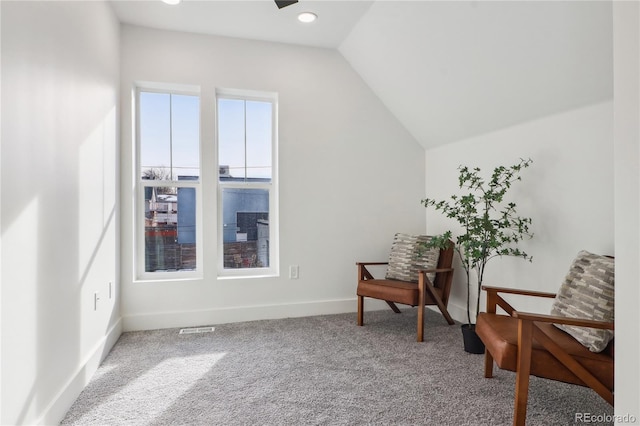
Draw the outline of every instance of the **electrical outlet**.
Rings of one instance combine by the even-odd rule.
[[[94,295],[94,311],[97,311],[98,307],[98,302],[100,299],[99,292],[95,292]]]
[[[297,265],[291,265],[289,269],[289,278],[292,279],[298,279],[299,277],[299,266]]]

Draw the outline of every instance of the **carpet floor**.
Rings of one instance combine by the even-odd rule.
[[[493,379],[483,378],[483,356],[464,353],[459,325],[449,326],[438,313],[427,311],[424,343],[415,342],[416,310],[408,309],[399,315],[389,311],[365,312],[365,327],[357,327],[355,313],[216,325],[214,333],[179,334],[177,329],[124,333],[62,421],[62,425],[457,425],[510,425],[512,421],[515,374],[496,368]],[[576,415],[583,413],[599,416],[613,415],[613,408],[590,389],[532,377],[530,386],[527,425],[576,425]]]

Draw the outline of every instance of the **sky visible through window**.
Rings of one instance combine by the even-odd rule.
[[[200,176],[200,150],[199,146],[200,126],[200,103],[199,96],[149,92],[140,92],[140,156],[141,172],[144,177],[146,171],[153,170],[162,179],[177,180],[182,176]],[[230,175],[235,178],[271,178],[272,122],[273,107],[271,102],[236,99],[220,98],[218,102],[218,165],[228,166]]]
[[[161,173],[164,179],[177,180],[181,176],[200,176],[199,165],[200,161],[199,152],[199,97],[191,95],[180,95],[164,93],[140,92],[140,141],[141,171],[144,176],[145,170],[152,169]]]
[[[272,104],[268,102],[221,98],[218,101],[218,124],[219,166],[229,166],[229,172],[233,178],[271,178],[271,170]]]

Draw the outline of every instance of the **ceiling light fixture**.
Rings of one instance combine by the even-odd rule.
[[[182,1],[180,0],[162,0],[165,4],[172,5],[176,5],[180,3]]]
[[[305,23],[309,23],[313,22],[317,19],[317,15],[311,12],[303,12],[298,15],[298,20],[301,22]]]

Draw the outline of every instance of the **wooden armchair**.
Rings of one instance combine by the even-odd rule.
[[[487,312],[478,314],[476,332],[486,346],[484,369],[484,376],[490,379],[493,375],[493,361],[502,369],[516,372],[514,419],[513,425],[525,425],[529,382],[529,375],[590,387],[613,406],[614,352],[613,339],[601,353],[592,352],[573,337],[552,324],[557,324],[613,330],[614,326],[613,322],[607,322],[550,315],[526,313],[515,310],[499,293],[514,294],[534,297],[555,298],[557,294],[551,293],[482,286],[487,295]],[[495,310],[499,305],[508,315],[498,315]]]
[[[390,262],[357,262],[358,276],[357,294],[358,300],[357,311],[358,309],[357,324],[361,327],[364,323],[364,298],[367,297],[384,300],[394,312],[401,313],[396,303],[404,304],[418,307],[417,330],[417,341],[421,343],[424,339],[424,305],[436,305],[451,326],[455,323],[447,309],[453,274],[452,262],[454,249],[451,241],[449,247],[440,251],[436,269],[419,270],[417,282],[405,281],[394,279],[376,279],[366,267],[370,265],[388,265]],[[436,273],[432,283],[428,275]]]

